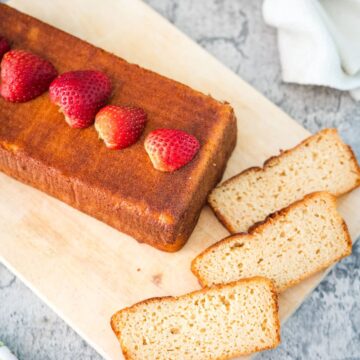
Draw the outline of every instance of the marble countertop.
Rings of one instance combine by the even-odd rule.
[[[352,145],[358,157],[360,157],[360,103],[356,103],[348,94],[323,87],[306,87],[281,83],[279,60],[277,51],[275,31],[264,24],[261,14],[261,0],[145,0],[149,5],[229,67],[312,132],[324,127],[337,127],[346,141]],[[338,264],[286,324],[282,329],[282,343],[277,349],[258,355],[257,359],[316,359],[351,360],[360,359],[360,240],[354,247],[352,255]],[[17,278],[0,263],[0,340],[4,341],[21,360],[50,360],[85,359],[99,360],[103,359],[90,347]]]

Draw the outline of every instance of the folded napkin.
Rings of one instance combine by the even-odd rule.
[[[265,0],[263,4],[263,16],[266,23],[277,28],[278,32],[278,44],[282,69],[282,78],[286,82],[327,86],[341,90],[350,90],[353,97],[360,101],[360,0]]]

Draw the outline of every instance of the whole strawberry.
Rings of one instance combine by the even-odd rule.
[[[100,110],[96,116],[95,127],[100,137],[108,148],[113,149],[123,149],[133,144],[138,140],[142,133],[146,124],[147,116],[143,109],[139,108],[131,107],[108,105]]]
[[[73,128],[84,128],[89,126],[95,121],[95,116],[99,109],[105,105],[107,100],[111,94],[111,81],[105,74],[99,71],[88,70],[82,71],[73,71],[61,74],[51,83],[49,91],[51,101],[60,107],[60,111],[64,114],[66,122]]]
[[[0,90],[1,94],[7,101],[14,102],[25,102],[35,98],[47,91],[52,80],[57,76],[57,72],[53,65],[48,61],[32,53],[22,50],[11,50],[4,55],[1,64],[1,81]]]
[[[0,36],[0,62],[4,54],[10,50],[10,45],[6,38]]]
[[[182,130],[166,129],[158,129],[149,133],[144,143],[145,149],[149,156],[154,167],[158,170],[166,172],[171,172],[177,170],[191,161],[198,151],[200,147],[200,144],[196,137]]]

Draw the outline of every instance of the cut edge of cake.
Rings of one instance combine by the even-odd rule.
[[[336,209],[336,197],[328,192],[314,192],[297,201],[285,208],[270,215],[263,221],[257,223],[252,226],[247,233],[240,233],[229,236],[217,242],[201,252],[198,256],[194,258],[191,264],[191,271],[197,278],[201,286],[213,286],[212,282],[207,281],[199,269],[198,262],[202,261],[213,250],[221,246],[238,242],[239,241],[251,242],[254,235],[262,233],[266,227],[271,227],[273,223],[286,217],[288,213],[295,209],[300,207],[314,199],[325,199],[330,202],[335,210],[334,214],[342,229],[344,240],[344,247],[343,252],[339,256],[321,264],[310,272],[294,280],[290,281],[283,287],[276,286],[276,281],[273,279],[277,291],[282,292],[288,288],[293,286],[344,258],[345,257],[350,255],[352,251],[352,240],[345,221]],[[260,274],[254,274],[254,276],[264,276]],[[249,275],[245,275],[246,279]]]
[[[243,279],[225,284],[216,284],[211,287],[207,287],[179,296],[174,296],[156,297],[147,299],[125,308],[115,313],[111,318],[110,324],[114,332],[120,343],[125,359],[130,360],[134,360],[139,358],[134,357],[122,336],[122,330],[124,324],[121,318],[124,313],[135,312],[138,310],[137,309],[152,303],[167,302],[176,302],[182,299],[190,299],[194,296],[201,294],[205,296],[211,291],[211,292],[215,291],[221,293],[223,289],[226,289],[244,286],[249,283],[264,284],[268,289],[270,293],[271,303],[269,303],[269,312],[271,312],[275,331],[272,338],[272,344],[262,348],[260,344],[252,351],[246,352],[239,351],[228,356],[214,358],[214,360],[224,360],[239,356],[252,354],[251,353],[275,348],[280,342],[280,325],[278,300],[278,296],[273,282],[268,278],[260,276],[255,276],[255,277]]]
[[[257,173],[261,174],[278,163],[284,158],[292,155],[294,151],[300,149],[307,144],[315,140],[323,135],[333,135],[337,137],[337,140],[344,151],[349,156],[350,164],[357,176],[356,181],[343,192],[332,193],[333,195],[338,196],[343,195],[351,191],[360,186],[360,166],[351,147],[343,142],[338,133],[337,129],[333,128],[325,128],[317,133],[308,137],[295,146],[284,151],[280,151],[280,155],[271,156],[264,162],[262,167],[256,166],[245,169],[238,174],[228,179],[217,186],[212,190],[208,197],[208,203],[216,216],[223,225],[227,228],[230,233],[234,234],[240,232],[248,231],[244,230],[238,231],[219,205],[216,199],[222,189],[237,183],[238,180],[250,173]],[[256,223],[265,219],[265,216],[263,219],[255,221],[248,229]],[[308,193],[319,191],[324,191],[324,189],[317,189]],[[281,209],[280,208],[267,213],[272,213]],[[289,203],[281,208],[284,208],[292,203]],[[301,200],[299,199],[295,199],[294,201]]]

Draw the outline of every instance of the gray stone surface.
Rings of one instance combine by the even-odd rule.
[[[310,130],[315,131],[323,127],[332,126],[338,127],[346,141],[353,146],[358,156],[360,156],[360,104],[352,100],[348,94],[321,87],[306,87],[281,83],[281,71],[276,46],[276,35],[274,30],[264,25],[261,15],[261,1],[233,0],[146,0],[150,5],[230,68],[237,73]],[[258,359],[344,359],[351,360],[360,359],[360,241],[354,248],[353,255],[339,263],[282,329],[282,344],[278,349],[261,354]],[[68,359],[88,359],[97,360],[102,358],[93,350],[29,290],[3,266],[0,265],[0,339],[7,343],[21,360]]]

